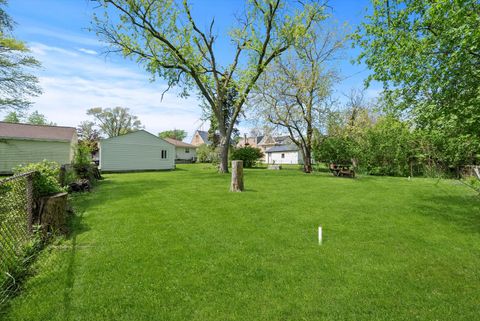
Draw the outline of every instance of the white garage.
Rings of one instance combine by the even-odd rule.
[[[297,146],[292,144],[293,145],[281,145],[272,147],[266,150],[265,155],[267,165],[268,164],[303,164],[303,158],[301,153]]]
[[[140,171],[147,170],[170,170],[175,168],[175,146],[168,142],[144,130],[134,132],[123,135],[101,140],[99,144],[99,166],[102,171],[113,172]]]

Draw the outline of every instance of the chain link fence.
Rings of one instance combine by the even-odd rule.
[[[34,198],[33,183],[33,178],[36,172],[29,172],[0,180],[0,305],[4,302],[12,291],[16,286],[15,277],[15,272],[22,268],[25,258],[28,245],[32,238],[32,230]]]

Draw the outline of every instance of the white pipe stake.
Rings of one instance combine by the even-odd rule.
[[[323,244],[322,243],[322,228],[320,225],[318,228],[318,237],[319,245]]]

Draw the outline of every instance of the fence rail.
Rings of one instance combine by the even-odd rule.
[[[32,237],[33,208],[34,204],[33,178],[36,172],[28,172],[0,180],[0,305],[7,298],[12,286],[15,286],[12,273],[23,261],[25,254],[26,246]]]

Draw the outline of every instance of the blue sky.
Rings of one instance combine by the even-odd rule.
[[[35,72],[39,77],[44,92],[41,96],[34,99],[32,110],[38,110],[59,125],[74,126],[89,118],[85,112],[88,108],[99,106],[104,107],[124,106],[130,108],[140,119],[148,131],[153,133],[172,128],[186,129],[190,136],[200,125],[201,110],[195,95],[185,99],[179,98],[174,91],[168,92],[161,101],[161,94],[166,84],[160,79],[151,84],[148,74],[135,64],[117,56],[103,54],[105,46],[97,40],[96,35],[87,30],[94,10],[94,4],[87,0],[10,0],[7,11],[17,23],[15,35],[28,43],[34,55],[42,64],[42,68]],[[245,0],[192,0],[194,17],[198,17],[200,26],[206,25],[208,19],[215,17],[217,31],[221,40],[225,36],[234,18],[235,13],[241,11],[244,6]],[[346,48],[343,60],[338,61],[338,67],[344,80],[335,86],[335,94],[340,98],[352,88],[361,88],[369,71],[363,65],[352,65],[349,61],[358,55],[357,49]],[[369,4],[368,0],[330,0],[332,17],[340,24],[347,23],[352,30],[360,23]],[[222,60],[229,61],[230,55],[228,48],[220,47],[218,51]],[[374,86],[367,91],[367,96],[374,97],[379,91]],[[242,124],[241,129],[246,130],[248,124]]]

